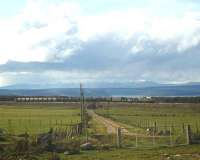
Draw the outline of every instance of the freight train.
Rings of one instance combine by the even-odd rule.
[[[139,103],[200,103],[200,97],[149,97],[145,96],[143,97],[85,97],[85,101],[90,102],[120,102]],[[53,103],[59,103],[74,102],[78,102],[80,101],[80,97],[60,96],[0,96],[0,102],[3,103],[7,102],[10,103]]]

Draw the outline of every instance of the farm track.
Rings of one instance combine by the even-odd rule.
[[[107,131],[107,133],[112,134],[116,134],[117,132],[117,128],[122,128],[124,127],[119,124],[111,120],[101,116],[97,114],[92,110],[88,110],[88,114],[96,121],[99,123],[101,123],[106,127]],[[131,134],[127,129],[123,129],[122,131],[123,133],[129,135],[127,134]]]
[[[131,132],[123,126],[123,125],[116,122],[110,119],[104,117],[97,114],[92,110],[88,110],[88,114],[97,122],[103,124],[106,128],[108,134],[117,134],[117,128],[121,128],[122,129],[121,131],[123,135],[133,136],[137,136],[136,135],[140,137],[155,137],[159,138],[160,137],[165,137],[163,136],[152,136],[144,134],[135,133]]]

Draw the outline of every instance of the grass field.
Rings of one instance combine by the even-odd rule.
[[[111,103],[109,106],[104,104],[104,107],[96,110],[98,114],[113,120],[119,123],[124,127],[128,129],[130,132],[138,134],[137,139],[133,136],[129,136],[123,135],[122,141],[124,146],[136,147],[135,146],[143,148],[144,147],[166,146],[175,145],[180,145],[187,144],[187,134],[186,130],[189,123],[191,125],[192,133],[199,135],[200,131],[200,104],[139,104],[117,103]],[[147,131],[149,129],[152,131]]]
[[[67,124],[76,123],[80,121],[79,114],[80,113],[79,108],[70,107],[69,103],[67,106],[63,104],[53,104],[47,105],[43,104],[37,105],[22,105],[16,104],[14,105],[1,105],[0,108],[0,128],[6,129],[7,132],[13,134],[19,134],[27,132],[31,134],[35,134],[44,132],[48,131],[52,126],[53,128],[60,127],[66,127]]]
[[[102,107],[96,110],[97,113],[118,122],[126,127],[131,127],[135,131],[142,131],[147,125],[152,125],[156,122],[158,128],[162,128],[164,126],[169,126],[173,125],[174,127],[179,126],[180,130],[183,123],[192,125],[194,130],[200,126],[200,104],[139,104],[117,103],[110,103],[109,107],[105,102]],[[26,132],[33,134],[43,133],[48,131],[52,127],[54,128],[65,127],[69,124],[80,122],[80,113],[79,104],[68,103],[70,104],[44,104],[30,105],[20,104],[0,105],[0,128],[6,129],[10,134],[20,134]],[[162,147],[159,145],[153,145],[153,138],[147,139],[143,137],[137,139],[138,143],[138,147],[134,149],[136,140],[134,135],[121,138],[123,142],[122,146],[127,148],[117,149],[113,146],[108,149],[96,149],[92,151],[83,151],[79,154],[66,156],[62,153],[59,154],[62,160],[106,160],[108,159],[113,160],[158,160],[156,159],[165,160],[200,160],[200,145],[182,146],[182,144],[178,146],[174,145],[174,147]],[[88,132],[89,138],[93,138],[94,142],[100,145],[112,144],[108,142],[116,143],[116,135],[108,135],[104,125],[92,119],[89,122],[89,126]],[[42,154],[38,154],[38,159],[44,160],[49,158],[51,156],[51,152],[43,152]],[[97,134],[100,138],[104,136],[102,140],[98,141],[94,139],[94,135]],[[170,144],[170,138],[168,135],[165,144]],[[155,139],[156,143],[160,143],[159,138]],[[82,136],[77,138],[82,140],[86,138]],[[147,147],[148,144],[152,147]],[[129,144],[131,148],[127,147]],[[174,138],[178,138],[175,135]]]
[[[200,128],[200,104],[119,104],[113,104],[111,103],[110,105],[96,111],[97,113],[110,118],[116,121],[121,122],[130,126],[142,128],[148,126],[152,126],[156,123],[158,127],[162,128],[166,126],[172,126],[181,128],[183,124],[190,124],[194,130],[195,129]]]
[[[93,151],[83,152],[77,155],[66,156],[62,154],[60,154],[61,159],[64,160],[199,160],[200,158],[200,145],[195,145],[191,146],[185,146],[168,148],[164,148],[144,149],[116,149],[104,151]],[[46,157],[51,157],[50,154],[49,155],[45,155],[40,159],[42,160],[49,159]]]

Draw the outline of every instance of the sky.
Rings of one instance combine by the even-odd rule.
[[[93,83],[109,82],[110,83],[126,83],[151,81],[159,83],[175,83],[200,82],[200,2],[196,0],[91,0],[0,0],[0,86],[4,86],[18,84],[34,84],[50,86],[54,84],[64,84]]]

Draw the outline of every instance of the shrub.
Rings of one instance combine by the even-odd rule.
[[[65,143],[57,143],[56,146],[56,152],[62,153],[63,152],[68,151],[70,155],[71,154],[75,154],[80,153],[80,140],[76,140],[74,139],[72,140],[71,140]]]
[[[60,158],[58,154],[54,153],[52,153],[52,155],[47,159],[50,160],[60,160]]]

